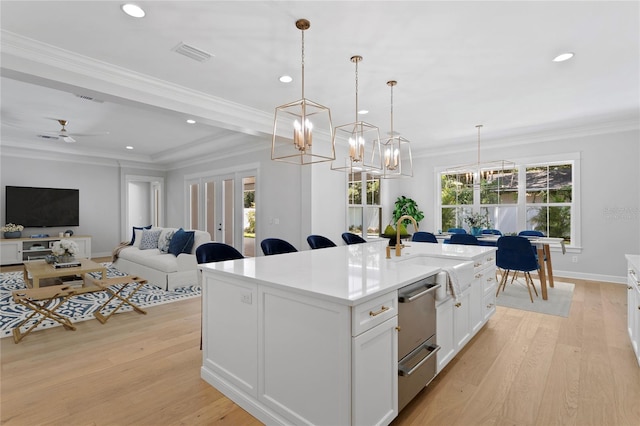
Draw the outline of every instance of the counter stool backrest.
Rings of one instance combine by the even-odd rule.
[[[412,241],[419,242],[437,243],[438,242],[436,236],[432,233],[423,231],[419,231],[414,233],[412,237]]]
[[[261,241],[260,245],[263,252],[266,256],[273,255],[295,252],[299,251],[295,247],[288,242],[284,240],[276,238],[268,238]]]
[[[356,234],[348,232],[344,232],[341,236],[347,245],[365,243],[367,242],[363,238]]]
[[[310,235],[307,237],[307,241],[311,249],[318,249],[323,248],[336,247],[336,244],[328,238],[321,235]]]

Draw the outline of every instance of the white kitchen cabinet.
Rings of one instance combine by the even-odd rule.
[[[389,424],[398,414],[398,380],[397,315],[383,323],[353,338],[353,387],[352,391],[353,407],[352,425],[370,425]]]
[[[5,239],[0,242],[0,255],[1,265],[19,264],[23,262],[22,257],[22,241],[18,241],[11,239]]]
[[[0,240],[0,261],[2,265],[19,264],[29,260],[41,259],[51,254],[51,245],[55,242],[63,239],[59,237],[46,237],[44,238],[28,238],[6,239]],[[91,258],[91,236],[73,236],[63,238],[76,242],[78,247],[78,251],[75,256],[79,258]]]
[[[635,355],[640,367],[640,256],[631,256],[627,255],[628,263],[627,289],[628,293],[627,304],[627,320],[628,332]]]
[[[453,314],[454,304],[453,299],[450,297],[444,301],[436,305],[437,329],[436,342],[440,347],[440,349],[436,355],[437,357],[437,372],[440,372],[453,358],[457,352],[454,343],[453,320]]]
[[[474,274],[471,282],[460,283],[461,291],[456,301],[450,296],[443,300],[438,302],[436,306],[437,316],[437,343],[441,348],[437,355],[437,371],[440,372],[471,339],[486,323],[495,312],[495,293],[496,289],[495,268],[495,252],[492,251],[474,259]]]
[[[472,337],[471,326],[471,311],[472,307],[471,294],[471,286],[461,293],[453,304],[453,323],[454,343],[456,351],[463,347]],[[478,303],[475,299],[473,302]]]
[[[392,292],[352,307],[290,292],[268,286],[227,278],[213,277],[205,270],[203,274],[203,338],[204,340],[202,377],[263,422],[289,424],[363,424],[389,424],[397,415],[397,291]]]

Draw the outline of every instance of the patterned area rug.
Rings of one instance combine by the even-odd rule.
[[[12,272],[0,273],[0,339],[12,335],[12,329],[29,315],[32,311],[21,305],[14,303],[11,296],[12,291],[26,288],[23,279],[23,272]],[[149,307],[200,296],[201,290],[199,286],[187,286],[178,288],[172,291],[165,291],[153,284],[145,284],[131,299],[134,303],[143,308]],[[70,318],[71,322],[77,322],[94,319],[93,313],[108,300],[109,296],[104,290],[96,292],[81,294],[73,297],[60,307],[57,312]],[[105,263],[107,270],[107,277],[125,276],[125,274],[112,267],[110,263]],[[47,319],[38,326],[36,330],[60,326],[58,322]],[[121,302],[115,298],[106,309],[107,312]],[[133,310],[130,306],[123,306],[116,314]],[[36,319],[24,325],[22,329],[36,322]],[[128,294],[125,289],[122,294],[125,298]],[[100,278],[97,273],[95,278]]]

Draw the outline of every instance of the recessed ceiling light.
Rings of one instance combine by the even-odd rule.
[[[192,119],[188,119],[185,121],[189,124],[195,124],[196,122],[196,121]]]
[[[128,150],[132,150],[135,148],[132,146],[126,146],[125,148]]]
[[[560,62],[565,61],[572,58],[574,55],[574,53],[570,52],[565,52],[567,53],[563,53],[557,56],[552,60],[555,62]]]
[[[364,109],[357,112],[360,114],[363,114],[364,115],[369,113],[369,111]]]
[[[292,82],[293,78],[291,76],[287,75],[284,75],[279,78],[280,83],[281,82],[284,83],[288,83]]]
[[[144,10],[140,7],[132,3],[122,4],[121,8],[126,14],[132,17],[139,18],[141,18],[145,16],[145,14]]]

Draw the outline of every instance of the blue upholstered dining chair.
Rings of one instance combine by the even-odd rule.
[[[470,234],[454,234],[450,236],[449,240],[449,244],[472,245],[480,245],[479,240],[474,236]]]
[[[421,231],[417,231],[419,232],[415,232],[412,236],[412,241],[419,242],[438,243],[436,236],[433,233]]]
[[[545,237],[545,235],[543,232],[535,230],[523,230],[518,233],[518,236],[530,236]]]
[[[533,252],[531,243],[527,238],[520,236],[503,236],[498,239],[496,257],[496,266],[503,270],[502,276],[497,288],[496,297],[501,290],[504,292],[508,279],[510,273],[513,273],[511,283],[515,280],[517,272],[523,272],[531,301],[533,304],[532,287],[537,297],[538,295],[537,290],[529,273],[538,269],[538,262]]]
[[[545,235],[543,232],[535,230],[523,230],[518,233],[518,236],[522,236],[525,237],[529,236],[540,237],[545,237]],[[538,252],[535,246],[532,245],[532,249],[536,259],[537,262],[538,260]],[[546,256],[543,260],[543,261],[547,261]]]
[[[366,240],[365,240],[361,237],[359,235],[348,232],[344,232],[341,236],[344,241],[347,245],[355,244],[366,243]]]
[[[298,250],[292,245],[288,242],[284,240],[276,238],[268,238],[261,241],[260,245],[263,252],[266,256],[273,255],[288,253],[297,252]]]
[[[447,232],[453,234],[465,234],[467,233],[465,229],[461,228],[449,228]]]
[[[503,236],[502,232],[496,229],[483,229],[482,232],[482,234],[495,235]]]
[[[307,241],[311,249],[319,249],[323,248],[336,247],[336,244],[328,238],[321,235],[310,235],[307,237]]]

